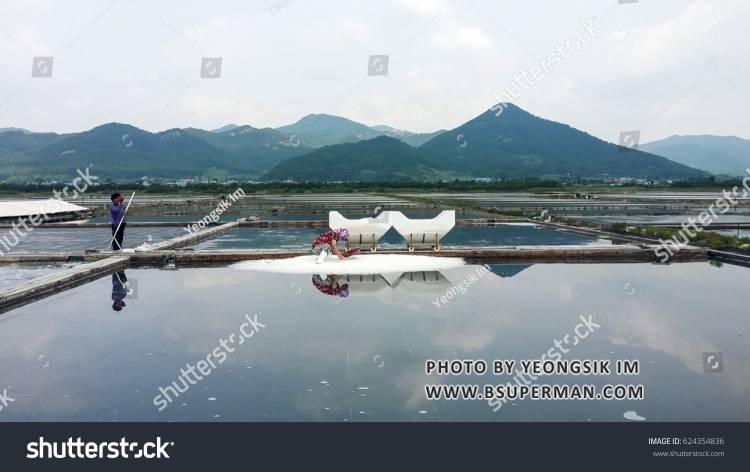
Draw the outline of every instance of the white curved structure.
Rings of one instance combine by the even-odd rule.
[[[368,247],[372,252],[376,251],[378,241],[391,227],[390,217],[392,212],[382,212],[376,217],[372,218],[350,219],[346,218],[337,211],[329,211],[329,225],[330,229],[345,228],[349,231],[349,239],[346,245],[347,249],[354,247]]]
[[[374,252],[377,248],[377,241],[392,227],[405,239],[408,251],[413,251],[416,247],[427,246],[436,251],[440,251],[440,241],[455,225],[455,210],[445,210],[432,219],[411,219],[407,217],[400,211],[383,211],[375,218],[348,219],[336,211],[329,212],[329,225],[332,229],[339,228],[346,228],[349,232],[349,239],[347,243],[347,248],[354,247],[368,247]]]
[[[390,220],[394,229],[406,240],[407,250],[412,251],[418,246],[427,246],[431,247],[436,251],[440,250],[440,241],[455,225],[455,210],[445,210],[432,219],[411,219],[407,217],[400,212],[390,212]]]

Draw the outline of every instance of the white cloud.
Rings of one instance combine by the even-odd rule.
[[[440,11],[447,2],[447,0],[396,0],[397,5],[403,8],[423,15],[433,14]]]
[[[627,74],[653,74],[658,71],[674,67],[678,61],[691,60],[701,63],[705,60],[700,56],[701,52],[694,50],[694,44],[703,42],[707,34],[722,22],[722,13],[705,0],[700,0],[689,5],[677,16],[657,24],[612,32],[605,38],[608,45],[607,57],[611,65]]]
[[[451,52],[459,50],[460,51],[472,53],[481,53],[490,50],[492,46],[492,39],[482,28],[476,27],[459,27],[459,28],[444,30],[437,33],[434,37],[434,44],[443,50]]]
[[[540,61],[553,45],[570,37],[582,18],[603,13],[598,0],[582,0],[577,10],[556,2],[546,2],[544,19],[538,15],[534,2],[520,3],[511,11],[491,0],[471,0],[486,17],[459,1],[446,5],[448,0],[392,0],[382,3],[318,0],[309,3],[293,0],[274,16],[263,9],[273,0],[251,5],[235,0],[208,5],[178,4],[171,0],[147,5],[156,20],[131,2],[120,2],[55,61],[55,78],[111,117],[155,130],[184,124],[214,126],[239,121],[258,126],[277,126],[292,122],[309,113],[330,112],[371,124],[386,124],[415,132],[455,127],[485,111],[492,95],[508,86],[515,71]],[[617,8],[601,23],[602,35],[568,60],[553,75],[524,93],[518,104],[543,117],[565,122],[610,141],[622,129],[644,127],[705,72],[705,58],[716,58],[721,73],[742,87],[750,71],[745,58],[750,51],[746,24],[750,3],[739,0],[678,0]],[[0,101],[15,94],[0,110],[0,126],[19,126],[37,130],[78,131],[102,124],[101,116],[73,101],[52,81],[36,81],[19,92],[15,92],[30,76],[31,56],[8,39],[8,35],[34,55],[55,55],[95,20],[104,7],[92,0],[76,0],[76,9],[59,2],[32,0],[32,5],[19,1],[6,2],[11,14],[0,17],[0,49],[6,53],[0,65]],[[721,81],[718,73],[694,89],[643,133],[650,139],[686,133],[747,135],[742,118],[748,99]],[[201,55],[223,57],[223,81],[200,81],[178,100],[176,96],[198,76]],[[389,77],[366,78],[367,54],[391,54]],[[529,45],[540,57],[528,54],[512,36]]]
[[[211,96],[194,95],[183,97],[179,99],[180,108],[197,117],[226,116],[236,111],[240,104],[238,100],[226,98],[219,98]]]
[[[362,41],[367,40],[369,36],[369,32],[367,26],[358,17],[349,16],[348,17],[340,18],[335,21],[336,28],[342,33],[353,40]]]
[[[11,30],[8,34],[16,48],[22,49],[24,52],[28,52],[37,56],[52,55],[54,50],[44,41],[38,28],[27,24],[23,24],[17,26]]]

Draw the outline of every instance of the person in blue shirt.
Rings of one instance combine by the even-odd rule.
[[[125,219],[125,208],[122,204],[124,199],[121,194],[115,193],[111,195],[112,204],[110,205],[111,223],[111,229],[113,238],[112,245],[113,250],[118,251],[122,249],[123,238],[126,224]]]

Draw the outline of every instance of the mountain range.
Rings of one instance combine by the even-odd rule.
[[[439,170],[434,166],[434,162],[425,154],[401,141],[387,136],[380,136],[370,140],[343,144],[326,146],[310,153],[285,160],[269,170],[265,177],[271,180],[324,181],[382,181],[405,180],[434,180],[458,178],[466,178],[466,174]]]
[[[259,175],[284,159],[308,152],[312,149],[289,141],[287,136],[273,129],[258,129],[247,126],[216,133],[195,129],[174,129],[153,133],[126,124],[110,123],[79,133],[64,134],[9,131],[0,134],[0,180],[68,176],[75,175],[76,169],[92,167],[91,174],[112,179],[131,179],[143,176],[171,178],[200,175]]]
[[[560,177],[570,174],[575,176],[665,178],[688,178],[701,176],[702,172],[659,156],[611,144],[569,126],[537,117],[511,104],[507,104],[500,117],[490,110],[458,127],[435,136],[416,148],[407,146],[391,137],[380,137],[364,142],[326,146],[308,154],[287,159],[274,167],[266,174],[270,180],[379,180],[411,177],[416,179],[437,178],[469,178]]]
[[[277,128],[277,130],[286,134],[298,141],[303,145],[315,148],[331,145],[350,143],[365,140],[369,140],[379,136],[390,136],[403,141],[412,146],[418,146],[445,130],[441,130],[431,133],[413,133],[382,125],[372,127],[341,117],[324,114],[312,114],[304,117],[295,123]]]
[[[126,124],[110,123],[82,132],[65,134],[32,132],[15,128],[0,128],[0,181],[26,181],[75,175],[75,170],[93,166],[90,173],[110,179],[133,179],[143,176],[169,178],[196,176],[226,176],[263,178],[277,180],[359,180],[426,179],[534,177],[595,176],[660,178],[686,178],[702,176],[703,172],[654,154],[620,147],[563,124],[538,117],[508,103],[500,117],[488,111],[452,130],[441,130],[431,133],[413,133],[382,125],[370,127],[345,118],[323,114],[309,115],[292,124],[273,129],[231,124],[212,130],[179,128],[153,133]]]
[[[676,135],[665,139],[641,145],[639,149],[666,157],[674,161],[697,169],[701,169],[716,174],[722,174],[734,176],[739,175],[746,175],[746,169],[750,168],[750,140],[743,139],[735,136],[713,136],[709,135],[689,136]]]

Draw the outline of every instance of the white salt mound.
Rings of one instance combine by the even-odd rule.
[[[340,261],[336,256],[329,256],[323,264],[316,264],[317,256],[307,255],[284,259],[267,259],[241,262],[230,266],[238,270],[295,274],[374,274],[423,271],[439,271],[463,266],[467,263],[461,258],[457,258],[396,254],[360,254]]]

